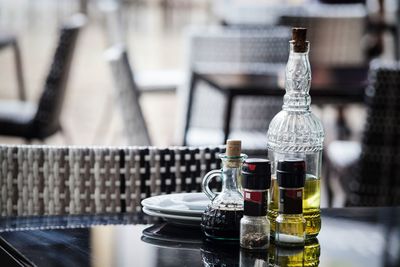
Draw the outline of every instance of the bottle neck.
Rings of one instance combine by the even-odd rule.
[[[309,44],[307,41],[307,48],[305,52],[295,52],[294,45],[291,41],[290,46],[290,52],[288,62],[286,66],[285,79],[285,87],[286,93],[284,97],[283,106],[283,110],[290,111],[307,111],[310,109],[311,99],[309,93],[311,82],[311,69],[309,61]]]
[[[228,161],[223,161],[222,176],[223,181],[222,184],[222,191],[238,191],[238,187],[237,183],[241,168],[241,164],[239,161],[237,164],[234,162],[228,162],[231,160],[226,160]]]
[[[235,191],[241,194],[238,189],[238,184],[241,171],[242,164],[247,157],[247,155],[243,154],[237,157],[232,157],[228,156],[225,154],[220,154],[220,156],[222,163],[222,192],[231,191]]]

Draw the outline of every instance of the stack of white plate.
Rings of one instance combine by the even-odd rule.
[[[143,207],[143,212],[149,215],[163,218],[169,222],[188,225],[199,225],[201,220],[201,216],[203,212],[206,208],[210,201],[207,196],[203,193],[179,193],[175,194],[161,195],[144,199],[141,203]]]

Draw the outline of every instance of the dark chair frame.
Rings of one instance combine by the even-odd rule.
[[[346,195],[345,206],[394,206],[400,204],[400,160],[399,156],[400,148],[400,117],[397,115],[400,111],[400,62],[383,64],[374,60],[371,65],[370,76],[370,84],[366,91],[368,106],[366,123],[361,144],[361,153],[357,161],[347,166],[341,167],[337,166],[333,160],[328,161],[331,173],[337,175]],[[327,188],[330,190],[328,196],[331,202],[334,193],[331,188]],[[327,179],[331,176],[328,172]],[[327,180],[328,186],[331,181]]]
[[[42,140],[62,130],[60,121],[60,117],[65,96],[65,93],[72,60],[79,31],[84,26],[86,19],[83,15],[77,14],[70,19],[67,23],[63,25],[60,31],[59,39],[52,64],[44,86],[44,90],[39,100],[36,111],[28,121],[19,121],[12,117],[0,117],[0,135],[19,137],[25,138],[29,142],[34,139]]]

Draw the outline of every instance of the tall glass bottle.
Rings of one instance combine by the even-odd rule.
[[[320,187],[322,155],[324,133],[322,123],[310,110],[311,99],[309,93],[311,81],[311,70],[308,56],[309,50],[309,43],[306,39],[306,29],[302,28],[294,28],[292,31],[292,41],[290,41],[290,54],[286,69],[285,87],[286,93],[284,97],[282,110],[274,117],[269,126],[267,137],[268,156],[271,162],[272,183],[271,184],[271,198],[268,216],[271,222],[271,232],[275,232],[275,220],[278,214],[279,190],[276,178],[277,161],[298,158],[305,160],[306,164],[306,177],[303,200],[303,213],[306,220],[306,234],[308,237],[318,235],[321,226],[320,209]]]

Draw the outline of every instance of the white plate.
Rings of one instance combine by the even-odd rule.
[[[143,207],[143,212],[151,216],[160,217],[164,219],[169,222],[179,224],[190,225],[194,225],[198,226],[200,224],[201,218],[201,217],[182,216],[170,214],[167,214],[159,212]]]
[[[211,202],[208,198],[204,193],[179,193],[175,194],[160,195],[144,199],[141,203],[144,208],[150,209],[154,211],[176,215],[186,215],[196,217],[200,217],[203,212]]]

